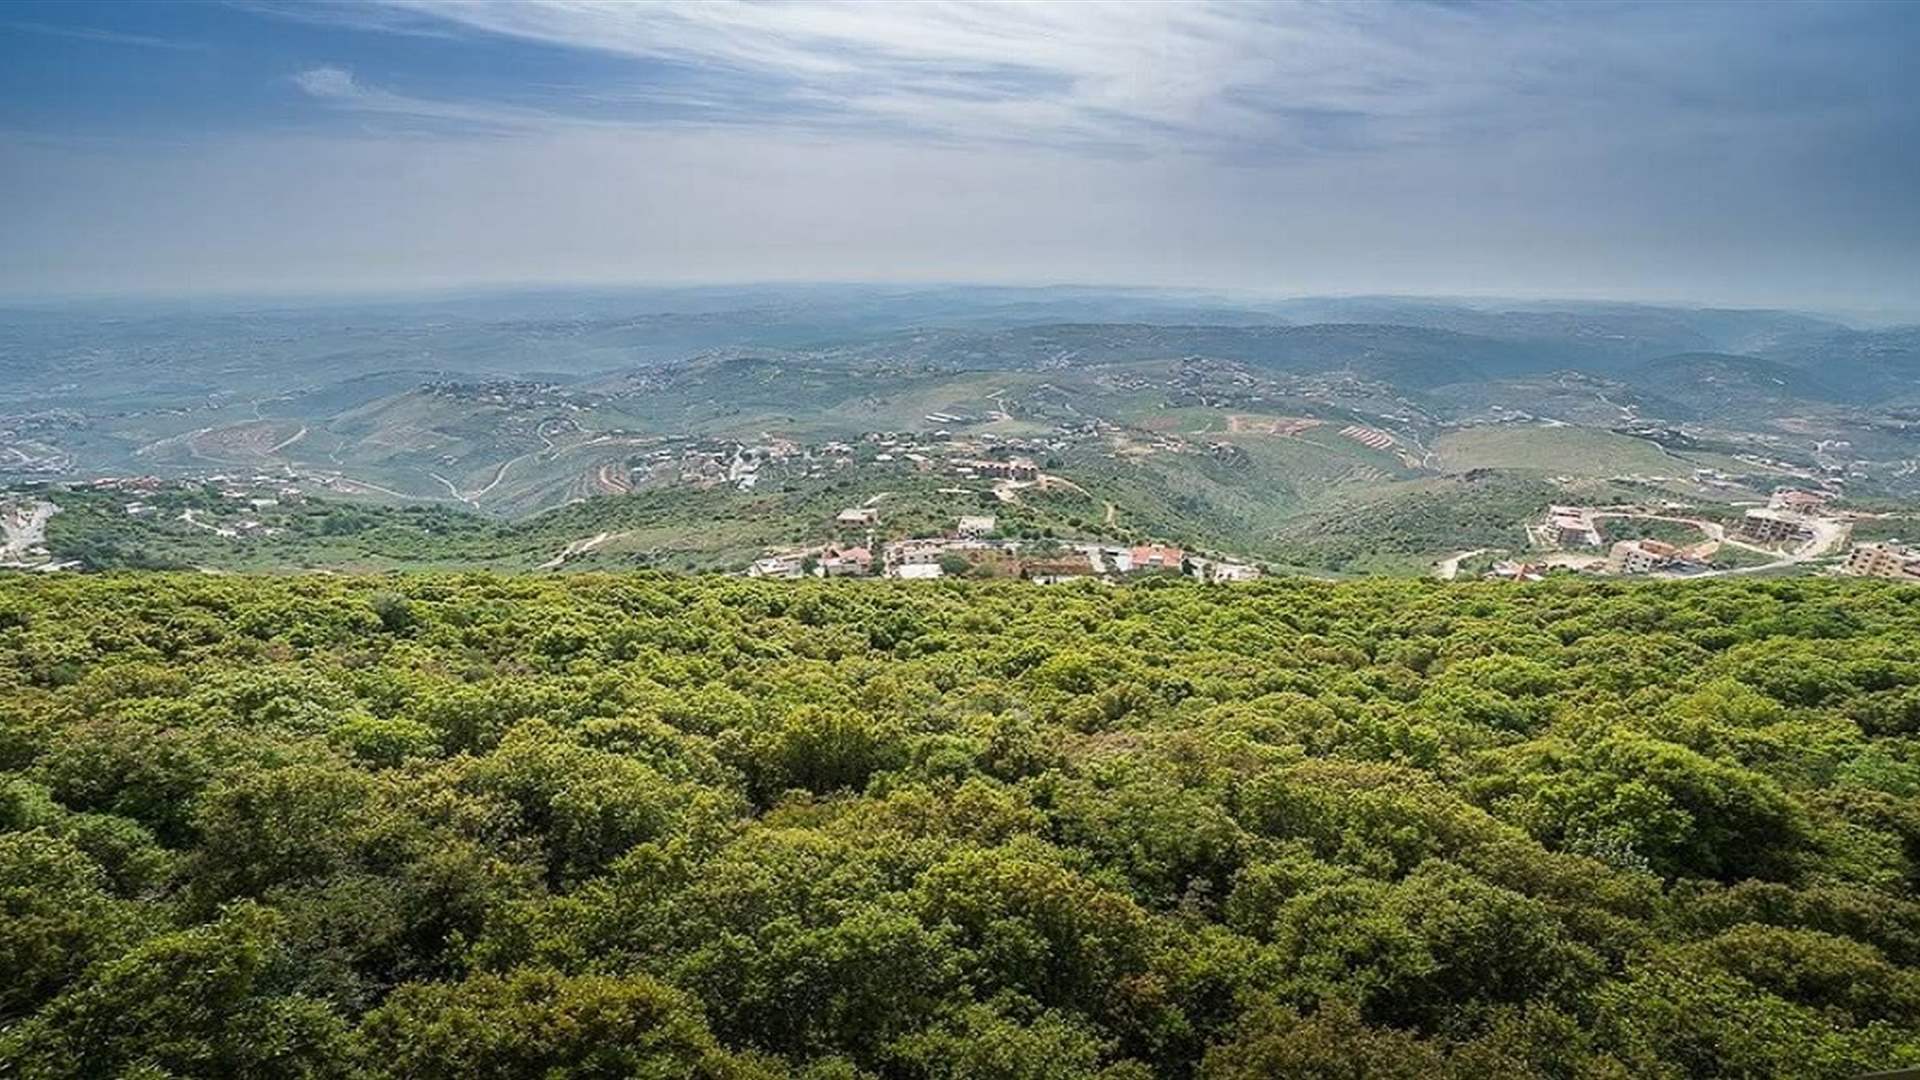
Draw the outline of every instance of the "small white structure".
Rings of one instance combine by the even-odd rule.
[[[937,563],[910,563],[897,566],[892,571],[893,576],[906,580],[928,580],[941,578],[945,575],[942,567]]]
[[[769,556],[757,560],[749,567],[748,576],[759,578],[797,578],[803,575],[804,554],[782,554]]]
[[[986,537],[996,531],[997,525],[997,517],[990,515],[966,515],[959,517],[956,530],[958,536],[972,538]]]

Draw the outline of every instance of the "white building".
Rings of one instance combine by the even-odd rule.
[[[748,569],[748,576],[759,578],[797,578],[803,576],[802,566],[806,555],[796,553],[768,556],[755,561]]]

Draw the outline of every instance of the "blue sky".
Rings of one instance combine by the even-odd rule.
[[[1199,286],[1276,293],[1404,293],[1595,296],[1920,313],[1920,4],[972,3],[290,3],[9,4],[0,13],[0,289],[11,293],[367,290],[503,283],[786,280],[1065,282]]]

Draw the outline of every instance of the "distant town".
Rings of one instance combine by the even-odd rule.
[[[1095,541],[1025,540],[999,537],[994,515],[961,515],[949,535],[896,540],[880,544],[838,545],[830,543],[770,553],[752,564],[747,576],[776,578],[881,576],[906,580],[931,580],[948,576],[1009,577],[1047,584],[1085,578],[1106,579],[1147,574],[1182,575],[1213,583],[1252,581],[1262,576],[1258,566],[1194,555],[1170,544],[1120,545]],[[835,521],[841,525],[879,525],[878,512],[869,506],[843,509]]]

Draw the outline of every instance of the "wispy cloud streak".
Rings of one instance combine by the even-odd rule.
[[[364,7],[304,9],[305,18],[334,10],[354,26],[414,32],[436,27],[654,62],[701,79],[701,104],[716,114],[756,115],[769,124],[868,124],[944,138],[1041,141],[1053,144],[1145,148],[1183,147],[1226,152],[1250,145],[1325,149],[1327,117],[1346,117],[1345,146],[1416,139],[1456,122],[1496,87],[1468,39],[1491,28],[1478,15],[1441,8],[1397,8],[1393,14],[1366,5],[1271,5],[1200,0],[1181,4],[1094,0],[1078,3],[951,2],[852,4],[821,0],[759,5],[731,0],[692,4],[536,0],[507,4],[390,0],[372,17]],[[1501,24],[1504,35],[1543,32],[1540,18],[1524,13]]]
[[[207,48],[204,42],[170,38],[76,25],[58,25],[21,21],[0,21],[1,29],[107,44],[179,51],[198,51]]]
[[[1024,142],[1097,150],[1198,152],[1221,158],[1264,161],[1570,130],[1655,110],[1676,131],[1740,121],[1780,123],[1803,105],[1776,100],[1766,113],[1702,80],[1699,61],[1744,32],[1723,18],[1704,19],[1682,6],[1267,3],[1239,0],[1030,2],[950,0],[884,4],[805,0],[771,4],[724,0],[682,4],[562,0],[474,3],[463,0],[383,0],[378,5],[304,6],[299,16],[400,33],[465,34],[635,60],[631,82],[593,91],[595,108],[628,106],[618,119],[645,124],[715,123],[873,130],[953,141]],[[1774,4],[1769,33],[1820,22],[1820,8]],[[400,113],[399,99],[372,95],[335,102]],[[1809,87],[1811,104],[1835,72],[1788,71]],[[422,117],[445,113],[451,106],[413,98]]]
[[[435,126],[482,133],[540,132],[557,128],[595,126],[589,121],[539,109],[492,103],[475,103],[427,98],[398,93],[361,83],[350,69],[336,65],[324,65],[297,72],[290,81],[304,94],[327,105],[354,111],[429,122]]]

